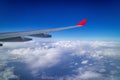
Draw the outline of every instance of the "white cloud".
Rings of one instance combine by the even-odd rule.
[[[87,71],[78,77],[80,77],[80,79],[98,79],[102,77],[102,75],[98,73],[89,71]]]
[[[23,60],[30,65],[30,68],[36,68],[45,67],[49,67],[54,65],[58,63],[59,62],[62,55],[61,51],[59,49],[55,48],[46,49],[37,47],[33,49],[29,48],[25,48],[15,49],[8,52],[14,55],[16,55],[22,57]]]
[[[12,68],[6,68],[5,71],[0,72],[0,80],[6,80],[13,79],[17,79],[19,78],[15,75],[14,74],[12,70]]]
[[[76,75],[69,76],[63,77],[62,77],[58,80],[103,80],[105,78],[99,73],[98,73],[90,71],[86,71],[83,73],[79,73]]]
[[[64,41],[48,42],[30,41],[32,42],[20,43],[5,43],[5,47],[4,45],[0,50],[0,60],[2,63],[1,65],[6,64],[7,60],[17,59],[19,58],[23,61],[27,63],[30,69],[35,70],[35,69],[37,70],[42,68],[46,68],[54,66],[58,64],[62,61],[64,61],[64,58],[62,57],[66,57],[67,58],[66,54],[68,54],[72,56],[78,56],[76,57],[86,56],[87,58],[88,59],[102,60],[103,58],[107,56],[108,57],[116,57],[120,56],[120,52],[119,47],[120,49],[120,44],[118,40],[118,42],[110,41]],[[94,72],[94,70],[96,67],[103,66],[103,64],[102,63],[96,66],[97,62],[90,65],[94,68],[90,68],[91,71],[87,71],[83,70],[84,72],[79,71],[77,75],[69,76],[68,74],[67,80],[76,80],[94,78],[102,77],[102,75],[98,73]],[[88,65],[89,60],[84,59],[83,58],[81,64],[85,64]],[[106,71],[103,67],[100,71],[99,69],[100,72],[104,72]],[[75,63],[74,65],[78,66],[80,64],[76,62],[73,63]],[[83,68],[85,69],[89,67],[89,66],[85,67]],[[110,73],[114,73],[116,72],[112,72]],[[82,67],[81,69],[83,69]]]
[[[87,64],[88,62],[88,60],[85,60],[80,63],[82,64]]]
[[[23,58],[26,62],[31,63],[31,62],[34,63],[32,66],[36,66],[34,64],[42,66],[52,65],[53,63],[53,65],[60,61],[62,55],[68,53],[69,53],[69,54],[74,56],[75,55],[79,56],[84,55],[89,55],[88,57],[96,58],[97,59],[101,59],[105,56],[120,56],[120,51],[119,49],[120,45],[117,44],[120,44],[119,42],[107,41],[109,42],[105,41],[64,41],[48,42],[44,42],[34,41],[30,41],[32,42],[20,43],[6,43],[4,47],[2,48],[3,50],[2,52],[4,53],[11,54],[15,56]],[[82,64],[86,63],[89,61],[83,61]]]
[[[99,72],[105,72],[107,71],[103,68],[104,69],[100,69]]]

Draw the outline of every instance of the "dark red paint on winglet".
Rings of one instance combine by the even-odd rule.
[[[77,26],[84,26],[86,24],[87,20],[85,19],[82,20],[82,21],[77,24]]]

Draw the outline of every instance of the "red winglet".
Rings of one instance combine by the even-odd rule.
[[[86,24],[87,20],[85,19],[83,20],[76,25],[78,26],[84,26]]]

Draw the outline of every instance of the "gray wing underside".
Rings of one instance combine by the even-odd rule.
[[[17,37],[21,37],[28,36],[36,34],[46,33],[58,31],[69,29],[75,28],[79,26],[69,26],[69,27],[55,28],[51,29],[39,30],[28,31],[14,32],[0,33],[0,39],[3,39]]]

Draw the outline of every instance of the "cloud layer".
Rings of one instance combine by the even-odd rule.
[[[0,48],[0,62],[1,62],[0,66],[1,68],[5,66],[9,61],[13,61],[24,62],[28,67],[31,71],[32,74],[37,75],[39,71],[47,69],[53,69],[53,67],[59,67],[59,65],[63,67],[65,66],[72,70],[70,72],[68,69],[68,72],[72,74],[68,74],[67,71],[64,76],[58,76],[57,78],[54,76],[48,76],[46,73],[42,74],[41,78],[51,78],[61,80],[89,80],[94,80],[109,79],[108,76],[112,76],[112,77],[116,78],[115,74],[116,76],[119,72],[116,71],[120,69],[120,64],[117,64],[116,60],[117,61],[119,62],[120,54],[120,42],[118,41],[49,41],[41,41],[43,42],[35,41],[30,41],[32,42],[22,43],[5,43],[5,46]],[[114,69],[112,68],[113,66],[115,67]],[[111,57],[112,59],[112,60],[110,59]],[[110,67],[109,68],[105,68],[108,67]],[[109,71],[110,69],[112,70],[110,71]],[[116,80],[119,78],[117,77],[117,79]],[[98,69],[99,67],[99,71]]]

